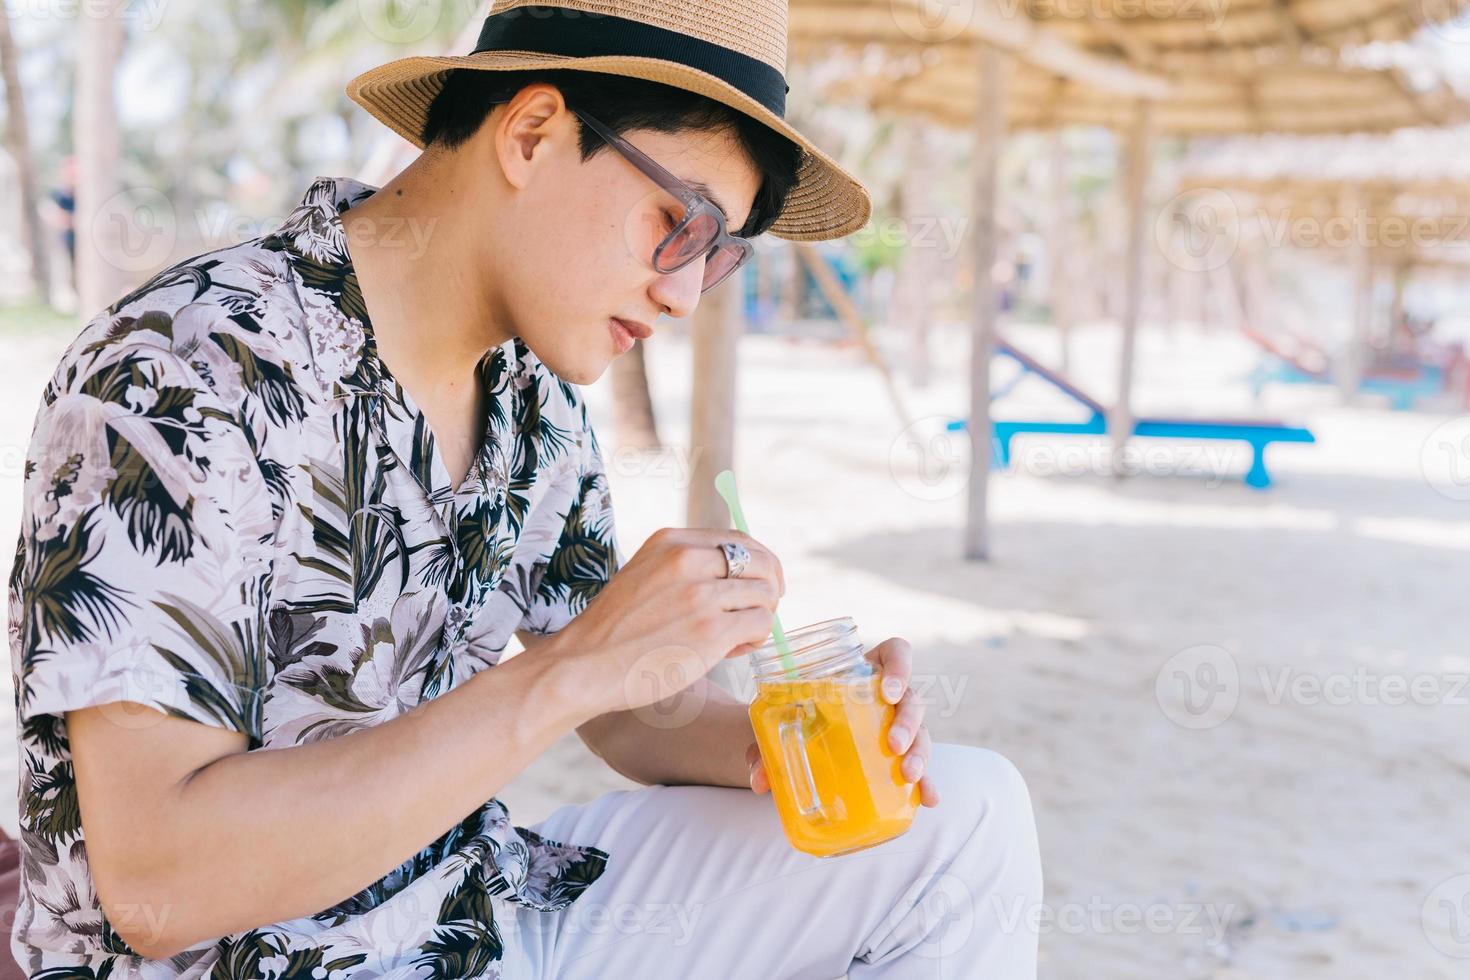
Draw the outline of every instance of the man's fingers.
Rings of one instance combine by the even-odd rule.
[[[883,697],[890,704],[897,704],[908,689],[912,671],[912,647],[905,639],[894,637],[886,640],[874,647],[868,654],[868,659],[880,668],[883,680],[882,685]]]
[[[889,731],[890,746],[896,753],[907,753],[917,734],[921,733],[926,706],[911,690],[906,692],[896,709],[895,716]]]
[[[918,735],[915,739],[912,749],[905,754],[901,767],[905,779],[909,782],[916,782],[924,776],[927,768],[931,751],[931,742],[929,734],[926,729],[920,729]]]
[[[769,780],[757,744],[753,743],[747,748],[746,757],[750,773],[749,778],[751,789],[757,794],[762,794],[770,790]]]
[[[741,578],[761,577],[768,578],[775,584],[778,595],[784,595],[785,589],[784,573],[780,563],[772,550],[746,533],[731,529],[726,530],[703,528],[662,528],[656,534],[661,545],[685,549],[689,554],[691,577],[726,578],[727,567],[721,545],[728,542],[742,544],[750,553],[750,561]]]

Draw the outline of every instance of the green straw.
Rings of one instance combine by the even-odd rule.
[[[728,505],[732,521],[737,529],[746,534],[750,534],[738,497],[735,476],[731,470],[727,469],[716,475],[714,482],[715,488]],[[779,616],[773,613],[772,634],[788,679],[797,680],[799,675],[795,662],[790,653],[789,646],[779,620]]]

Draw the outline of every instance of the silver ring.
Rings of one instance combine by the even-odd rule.
[[[744,546],[733,542],[725,542],[720,546],[727,565],[726,578],[739,578],[748,566],[750,558],[750,553]]]

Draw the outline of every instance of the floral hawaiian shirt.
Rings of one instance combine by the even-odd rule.
[[[123,700],[247,735],[250,750],[296,746],[378,725],[498,664],[513,630],[554,633],[580,612],[620,566],[603,463],[579,389],[557,378],[517,337],[488,353],[479,368],[488,406],[485,440],[467,478],[454,489],[424,418],[378,357],[339,215],[376,189],[350,180],[321,178],[275,233],[193,258],[162,272],[92,321],[66,353],[43,395],[25,470],[23,523],[9,587],[11,651],[20,731],[21,886],[11,948],[31,975],[61,978],[497,977],[516,906],[549,912],[564,908],[601,875],[609,855],[594,847],[558,843],[510,824],[505,806],[490,798],[410,859],[356,895],[313,915],[201,943],[165,961],[137,957],[103,916],[89,871],[63,712]]]

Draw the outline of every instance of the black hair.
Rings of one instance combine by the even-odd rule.
[[[636,128],[667,133],[723,128],[732,130],[762,178],[746,224],[731,233],[749,238],[764,232],[775,222],[796,181],[803,150],[787,138],[741,112],[705,96],[668,85],[616,75],[562,69],[519,71],[451,69],[429,108],[421,135],[424,145],[456,148],[476,133],[496,103],[507,101],[528,85],[544,81],[558,88],[567,104],[583,110],[619,136]],[[583,162],[607,146],[593,131],[579,124],[579,145]]]

